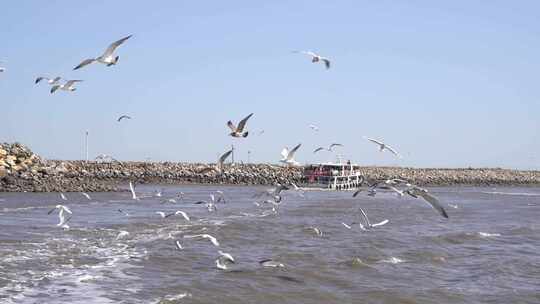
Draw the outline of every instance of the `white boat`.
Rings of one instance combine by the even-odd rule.
[[[352,190],[356,189],[362,185],[364,178],[361,172],[361,168],[358,164],[353,164],[349,161],[346,163],[326,163],[306,165],[303,172],[304,178],[302,185],[303,188],[307,189],[311,188],[333,190]]]

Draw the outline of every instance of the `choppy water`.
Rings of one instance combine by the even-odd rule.
[[[398,198],[390,194],[352,199],[349,192],[307,192],[305,199],[294,193],[286,193],[278,215],[261,216],[264,210],[254,205],[252,196],[263,187],[176,187],[166,186],[162,198],[148,197],[137,202],[131,200],[128,193],[94,193],[90,202],[78,193],[67,193],[68,202],[61,201],[58,194],[0,193],[0,303],[382,303],[540,303],[540,188],[436,188],[429,190],[444,202],[451,219],[445,220],[421,200]],[[225,271],[214,267],[218,249],[207,240],[184,239],[183,235],[207,233],[216,237],[221,244],[220,249],[233,255],[238,262]],[[348,230],[342,225],[359,219],[358,206],[365,210],[372,221],[391,220],[387,225],[363,232],[358,227]],[[58,215],[47,215],[47,210],[59,203],[67,205],[74,212],[69,231],[57,228]],[[224,190],[228,203],[218,205],[218,213],[208,213],[204,206],[191,204],[196,200],[205,199],[216,189]],[[174,211],[185,210],[193,218],[189,223],[180,217],[161,218],[155,211]],[[181,191],[186,192],[186,202],[165,205],[162,200]],[[285,268],[262,268],[257,261],[270,258],[285,264]],[[158,187],[139,186],[140,194],[149,194]],[[305,228],[316,225],[323,233],[321,238]],[[176,239],[185,247],[181,252],[175,247]],[[117,239],[122,230],[130,233]],[[118,209],[126,211],[129,216],[119,213]]]

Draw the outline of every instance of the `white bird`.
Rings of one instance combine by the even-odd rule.
[[[117,122],[119,122],[123,119],[131,119],[131,117],[127,115],[121,115],[117,120]]]
[[[87,59],[83,61],[77,66],[73,69],[75,70],[79,69],[83,67],[92,63],[97,62],[104,64],[108,66],[116,65],[119,59],[119,56],[114,56],[114,52],[116,49],[118,47],[132,36],[133,35],[129,35],[129,36],[123,38],[109,45],[109,46],[102,55],[96,58],[93,58]]]
[[[210,196],[211,200],[209,202],[205,201],[198,201],[194,203],[197,204],[205,204],[208,210],[208,212],[216,211],[217,213],[217,207],[215,203],[215,198],[213,194],[210,194]]]
[[[315,132],[319,131],[319,127],[313,124],[310,124],[309,127],[310,128],[315,131],[317,131]]]
[[[326,69],[329,69],[331,65],[331,63],[329,59],[321,56],[311,51],[293,51],[296,53],[300,53],[311,56],[312,58],[312,63],[323,62],[325,65]]]
[[[218,252],[220,255],[233,263],[235,263],[235,261],[231,254],[224,252],[220,250],[218,250]]]
[[[130,180],[129,185],[130,191],[132,195],[132,199],[135,200],[139,200],[139,199],[136,194],[134,188],[134,187],[131,181]]]
[[[446,211],[442,206],[437,198],[428,193],[428,190],[415,186],[411,187],[403,192],[406,193],[415,198],[421,197],[433,208],[441,214],[441,216],[446,217],[444,218],[449,218],[449,217]]]
[[[82,195],[89,200],[91,200],[91,197],[89,196],[90,195],[84,192],[81,192]]]
[[[197,235],[185,235],[184,238],[200,238],[209,239],[214,246],[219,247],[220,244],[219,244],[218,240],[214,237],[208,234],[201,234]]]
[[[76,83],[84,81],[82,80],[69,80],[63,84],[59,84],[53,85],[50,91],[51,95],[52,94],[59,89],[66,91],[70,91],[72,92],[76,90],[75,85]]]
[[[58,77],[52,78],[53,79],[46,77],[37,77],[35,81],[35,84],[37,84],[43,80],[47,80],[47,84],[51,85],[55,85],[58,84],[61,79],[61,78],[59,75]]]
[[[321,237],[323,234],[321,230],[319,228],[315,227],[309,227],[306,229],[314,231],[317,236]]]
[[[271,259],[266,259],[259,261],[259,264],[264,267],[274,267],[272,268],[279,267],[285,267],[285,265],[279,262],[274,261]]]
[[[72,211],[67,207],[63,205],[57,205],[47,213],[50,215],[53,212],[58,209],[59,211],[58,215],[59,217],[59,223],[56,225],[65,229],[68,229],[69,227],[67,224],[67,222],[71,219],[71,215],[70,217],[66,217],[65,214],[66,213],[72,214]]]
[[[367,228],[371,228],[384,225],[389,222],[387,219],[384,220],[380,222],[375,224],[371,224],[367,215],[362,208],[359,208],[363,217],[365,221],[365,227]]]
[[[155,190],[154,192],[154,196],[157,197],[162,197],[162,195],[163,189],[159,189],[161,190]]]
[[[163,218],[167,217],[167,216],[164,212],[160,211],[156,211],[155,213],[159,215]]]
[[[185,220],[190,221],[190,217],[188,216],[186,212],[179,210],[175,212],[174,215],[182,215]]]
[[[332,144],[327,148],[321,147],[320,147],[314,150],[313,153],[316,153],[323,150],[328,150],[326,151],[332,152],[334,147],[343,147],[343,145],[338,143],[334,143]]]
[[[229,120],[227,123],[227,125],[231,130],[232,131],[229,135],[236,138],[241,137],[247,137],[249,133],[248,131],[244,131],[245,126],[248,120],[253,114],[253,112],[239,122],[238,127],[235,126],[233,122]]]
[[[381,141],[375,139],[369,138],[364,136],[364,138],[378,145],[379,147],[379,151],[382,152],[385,150],[386,150],[392,153],[399,158],[402,158],[402,156],[394,149],[390,146],[386,144]]]
[[[60,193],[60,196],[62,200],[67,201],[67,198],[64,193]]]
[[[300,163],[295,160],[294,159],[294,155],[296,152],[301,146],[301,144],[296,145],[293,149],[289,151],[287,147],[286,147],[282,150],[281,154],[283,158],[279,161],[289,166],[300,166]]]
[[[350,229],[351,229],[353,228],[349,225],[343,222],[341,223],[345,228]]]
[[[178,250],[182,250],[183,248],[181,244],[177,239],[175,242],[175,244],[178,249]]]
[[[291,182],[291,184],[296,192],[297,192],[300,197],[304,197],[304,192],[305,194],[304,190],[297,186],[295,183]]]
[[[224,164],[225,160],[232,154],[233,150],[229,150],[220,156],[215,166],[206,167],[198,172],[200,174],[204,174],[213,171],[217,171],[215,172],[221,173],[223,172]]]

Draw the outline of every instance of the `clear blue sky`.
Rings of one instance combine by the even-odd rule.
[[[251,135],[245,140],[235,140],[239,158],[246,161],[248,149],[254,162],[278,162],[282,147],[304,143],[296,158],[303,163],[334,159],[328,153],[314,156],[312,152],[317,146],[337,142],[344,144],[343,155],[361,164],[431,167],[483,167],[540,168],[540,1],[315,1],[215,1],[51,1],[9,1],[2,4],[0,59],[8,70],[0,75],[1,141],[20,141],[47,158],[66,159],[83,159],[83,133],[88,129],[90,133],[90,156],[105,152],[123,160],[215,161],[217,155],[227,150],[232,141],[225,123],[230,119],[237,121],[251,112],[255,113],[248,125]],[[129,34],[134,36],[118,49],[119,65],[108,68],[98,63],[72,72],[80,60],[101,54],[110,43]],[[84,79],[75,93],[60,91],[51,96],[47,84],[33,85],[37,75],[59,75],[69,79]],[[328,71],[291,50],[313,50],[333,59],[333,67]],[[363,139],[363,135],[383,139],[403,154],[404,160],[396,160],[388,153],[379,153],[374,145]],[[133,120],[117,123],[116,118],[123,113],[132,116]],[[316,134],[306,126],[317,123],[321,130]]]

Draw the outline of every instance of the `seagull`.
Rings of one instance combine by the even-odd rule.
[[[161,211],[156,211],[155,213],[159,215],[163,218],[165,218],[173,214],[170,214],[168,215]]]
[[[274,261],[271,259],[264,259],[260,261],[259,260],[259,264],[264,267],[282,267],[280,268],[285,267],[285,265],[281,263]]]
[[[310,124],[308,127],[312,129],[312,130],[317,132],[318,130],[319,132],[319,127],[313,124]]]
[[[64,193],[60,193],[60,196],[62,200],[67,201],[67,198]]]
[[[229,135],[233,137],[247,137],[249,133],[248,131],[245,132],[243,131],[248,120],[253,114],[253,112],[239,122],[238,127],[235,126],[233,122],[229,120],[227,123],[228,126],[232,131]]]
[[[89,200],[91,200],[91,198],[87,193],[83,192],[81,192],[82,195]]]
[[[87,59],[83,61],[77,66],[73,69],[75,70],[79,69],[96,61],[100,63],[106,64],[107,66],[116,65],[119,59],[119,56],[114,57],[114,52],[116,49],[118,47],[132,36],[133,35],[129,35],[129,36],[123,38],[117,41],[112,43],[100,57]]]
[[[206,167],[198,172],[199,174],[203,174],[214,171],[221,173],[223,172],[224,163],[227,158],[232,154],[233,150],[229,150],[219,157],[219,158],[215,166]]]
[[[293,149],[289,151],[287,147],[286,147],[282,150],[281,154],[283,158],[279,161],[282,162],[289,166],[300,166],[300,163],[294,160],[294,155],[299,148],[300,148],[301,144],[296,145]]]
[[[35,84],[37,84],[43,80],[45,79],[49,85],[54,85],[58,84],[61,79],[59,76],[52,79],[51,79],[47,77],[37,77],[35,81]]]
[[[214,246],[219,247],[220,244],[219,243],[216,238],[208,234],[201,234],[197,235],[185,235],[184,238],[202,238],[209,239],[212,243]]]
[[[317,153],[318,152],[326,149],[327,151],[332,152],[334,147],[343,147],[343,145],[338,143],[335,143],[331,144],[328,148],[320,147],[316,149],[315,149],[313,153]]]
[[[186,212],[179,210],[174,213],[167,216],[176,215],[182,215],[185,220],[190,221],[190,217],[188,216]]]
[[[278,183],[276,187],[268,189],[264,191],[262,191],[253,195],[254,198],[258,198],[264,195],[274,199],[274,201],[280,202],[281,200],[281,195],[280,197],[281,192],[285,190],[289,190],[289,187],[282,185]]]
[[[293,51],[296,53],[300,53],[311,56],[312,58],[312,63],[316,63],[321,61],[324,62],[326,69],[329,69],[331,64],[330,60],[327,58],[321,56],[311,51]]]
[[[125,216],[129,216],[129,213],[126,212],[121,209],[116,210],[120,213],[124,214]]]
[[[382,152],[385,150],[386,150],[392,153],[399,158],[402,158],[402,156],[395,150],[390,146],[378,140],[370,138],[364,136],[364,138],[378,145],[379,147],[379,151]]]
[[[215,198],[213,194],[210,195],[211,200],[210,202],[202,201],[198,201],[194,203],[197,204],[205,204],[208,210],[208,212],[216,211],[217,213],[217,207],[215,203]]]
[[[136,194],[134,188],[134,187],[131,181],[129,183],[130,191],[132,195],[132,199],[135,200],[139,200],[139,199]]]
[[[163,189],[159,189],[161,190],[155,190],[154,192],[154,196],[157,197],[162,197],[162,193]]]
[[[58,224],[56,225],[58,226],[65,229],[68,229],[69,227],[67,224],[67,223],[71,218],[71,216],[67,218],[66,217],[64,213],[68,212],[66,213],[72,214],[72,211],[67,207],[63,205],[57,205],[47,213],[49,214],[49,215],[58,209],[59,211],[58,215],[60,220]]]
[[[402,179],[396,178],[392,179],[387,179],[384,183],[388,185],[397,185],[404,184],[408,187],[409,187],[413,186],[407,181]]]
[[[321,237],[323,234],[321,230],[319,228],[315,227],[309,227],[306,229],[314,231],[317,236]]]
[[[71,91],[71,92],[76,90],[76,88],[74,87],[76,83],[84,81],[82,80],[68,80],[66,83],[62,84],[57,84],[53,86],[52,87],[50,91],[51,95],[52,94],[59,89],[67,91]]]
[[[219,255],[225,258],[233,263],[235,263],[235,261],[231,254],[224,252],[220,250],[218,250]]]
[[[359,208],[360,211],[365,222],[365,227],[369,228],[373,228],[375,227],[384,225],[389,222],[387,219],[384,220],[380,222],[375,224],[371,224],[367,215],[362,208]],[[361,227],[362,229],[362,226]]]
[[[121,115],[117,120],[117,122],[119,122],[123,119],[131,119],[131,117],[127,115]]]
[[[175,244],[178,249],[179,250],[183,250],[183,248],[181,244],[177,239],[175,242]]]
[[[444,217],[449,219],[449,217],[446,211],[442,206],[437,198],[428,193],[428,190],[415,186],[411,187],[403,192],[406,193],[415,198],[421,197],[422,198],[428,203]]]

